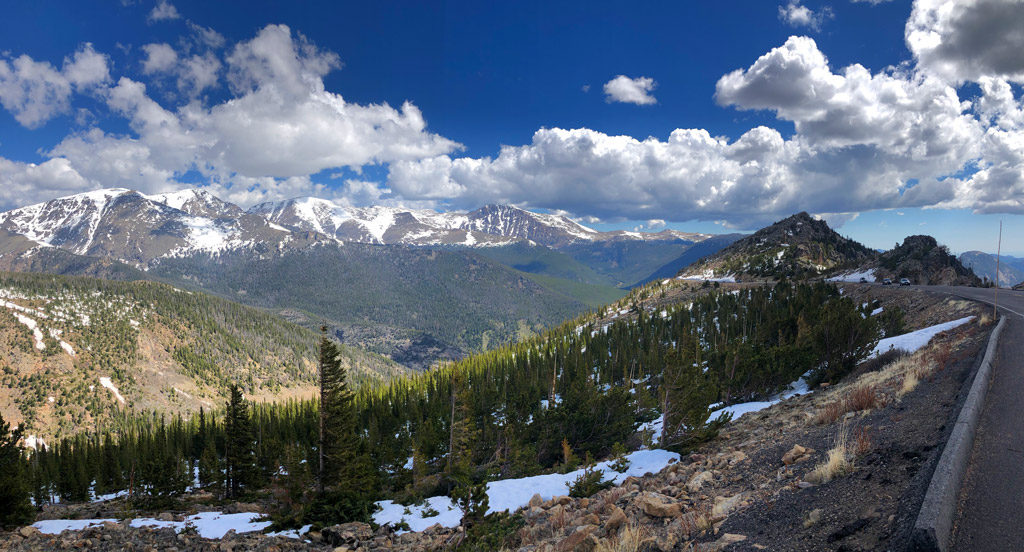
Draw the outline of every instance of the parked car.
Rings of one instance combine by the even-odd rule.
[[[907,278],[901,278],[899,282],[900,286],[907,286],[911,285],[911,281]]]
[[[868,281],[865,277],[861,277],[859,280],[860,283],[868,283]]]
[[[882,283],[884,284],[882,285],[892,285],[892,280],[888,278],[884,278]]]

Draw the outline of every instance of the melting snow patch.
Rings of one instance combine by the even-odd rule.
[[[581,469],[565,474],[548,474],[522,478],[487,482],[488,513],[503,511],[512,512],[527,505],[534,494],[539,494],[545,500],[569,493],[569,486],[585,471]],[[436,523],[446,527],[455,527],[461,522],[462,512],[448,496],[427,498],[425,505],[404,506],[389,500],[376,503],[381,509],[373,515],[374,522],[380,525],[406,522],[412,531],[421,531]],[[663,450],[656,449],[636,451],[626,456],[628,467],[622,474],[611,469],[612,460],[599,463],[592,469],[603,473],[605,480],[620,484],[629,476],[639,477],[649,473],[657,473],[667,466],[679,460],[679,454]],[[438,513],[424,519],[421,514],[429,508]]]
[[[197,514],[185,517],[185,521],[160,521],[150,518],[138,518],[130,521],[131,527],[169,527],[178,532],[184,531],[187,526],[193,526],[201,537],[209,539],[219,539],[232,529],[237,533],[261,532],[272,523],[268,521],[256,521],[263,515],[256,513],[248,513],[226,514],[218,512],[201,512]],[[65,530],[80,530],[107,522],[118,523],[116,519],[84,519],[80,520],[45,520],[32,524],[43,533],[58,534]],[[296,535],[303,530],[280,533],[284,536]]]
[[[103,524],[104,522],[117,523],[117,519],[94,519],[68,520],[57,519],[53,520],[48,520],[38,521],[32,525],[41,532],[47,534],[59,534],[65,530],[73,530],[77,531]]]
[[[390,500],[380,501],[376,503],[381,509],[373,514],[373,521],[379,525],[391,524],[393,526],[403,521],[407,523],[412,531],[419,532],[435,524],[440,524],[445,527],[456,527],[461,523],[462,512],[448,496],[437,496],[426,499],[425,504],[405,506],[394,502]],[[428,517],[423,517],[424,511],[430,511],[432,515]]]
[[[734,421],[747,413],[760,411],[791,397],[809,393],[810,391],[805,377],[810,374],[806,374],[795,382],[791,383],[786,390],[763,401],[754,401],[735,404],[712,411],[708,418],[708,422],[718,418],[727,413],[731,413]]]
[[[874,269],[870,269],[863,271],[858,271],[842,273],[832,277],[827,278],[826,280],[832,282],[851,282],[855,283],[860,281],[861,277],[865,279],[869,282],[875,282],[875,276]]]
[[[968,323],[976,317],[970,316],[964,318],[936,325],[905,334],[888,338],[881,339],[870,355],[871,358],[892,350],[901,350],[911,354],[927,345],[932,338],[939,333],[953,329]]]
[[[99,380],[101,385],[106,388],[109,389],[122,404],[125,403],[125,399],[119,392],[118,388],[114,385],[109,377],[100,377]]]

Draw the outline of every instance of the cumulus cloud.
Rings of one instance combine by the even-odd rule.
[[[651,105],[658,102],[650,93],[656,86],[656,82],[651,77],[643,77],[631,78],[624,75],[619,75],[602,86],[608,103],[614,102],[629,103],[640,105]]]
[[[177,52],[168,43],[152,43],[141,46],[147,56],[143,62],[143,74],[151,74],[165,72],[172,70],[177,64],[178,60]]]
[[[178,90],[190,98],[194,98],[208,88],[217,86],[222,65],[219,59],[211,52],[189,56],[179,58],[177,51],[168,44],[164,43],[148,44],[142,47],[147,57],[142,61],[144,75],[171,75],[175,77]]]
[[[156,6],[151,10],[148,16],[148,21],[152,22],[172,20],[180,19],[181,17],[176,7],[166,0],[160,0]]]
[[[983,77],[1002,78],[1019,83],[1024,81],[1024,2],[1013,0],[916,0],[905,30],[905,39],[919,66],[930,73],[954,83],[978,80]]]
[[[70,57],[65,58],[63,66],[59,71],[47,61],[36,61],[24,54],[12,60],[0,59],[0,103],[11,112],[19,123],[27,128],[37,128],[56,116],[69,112],[72,87],[82,90],[88,89],[109,80],[107,57],[94,51],[92,44],[86,43]]]
[[[794,27],[807,27],[813,30],[819,30],[824,21],[833,17],[831,9],[827,6],[815,11],[801,4],[799,0],[790,0],[789,3],[778,8],[779,18],[786,23]]]
[[[857,212],[882,208],[936,206],[1019,212],[1024,211],[1022,109],[1011,85],[996,78],[983,82],[984,97],[976,104],[960,100],[954,87],[927,72],[896,68],[873,73],[857,63],[834,71],[812,38],[792,37],[748,66],[725,75],[716,85],[716,100],[723,106],[746,110],[767,110],[794,125],[796,132],[789,140],[773,129],[758,126],[732,141],[698,129],[677,129],[666,140],[611,136],[588,129],[540,129],[529,145],[503,147],[496,158],[453,158],[449,156],[392,164],[388,185],[402,197],[449,200],[466,207],[495,199],[539,208],[564,208],[579,215],[640,220],[719,220],[735,226],[752,227],[799,210],[808,210],[840,224]]]
[[[280,198],[298,190],[311,192],[310,176],[326,170],[432,157],[457,151],[461,145],[428,131],[421,111],[409,101],[397,108],[384,104],[355,104],[324,88],[323,76],[341,66],[337,54],[321,50],[301,36],[294,36],[286,25],[268,25],[253,38],[235,45],[226,58],[226,67],[212,52],[183,56],[165,43],[144,46],[143,73],[176,77],[179,87],[193,94],[226,79],[233,94],[229,100],[207,106],[201,101],[190,101],[178,107],[167,107],[152,98],[145,83],[121,76],[116,83],[95,90],[113,113],[127,121],[132,133],[123,136],[95,128],[67,136],[45,154],[66,164],[90,187],[122,186],[153,192],[181,186],[175,180],[187,171],[199,171],[216,189],[235,190],[225,196],[246,199]],[[83,70],[95,59],[90,45],[65,62],[64,72],[28,58],[0,67],[0,82],[30,82],[40,90],[21,84],[9,93],[2,87],[4,105],[29,126],[66,110],[71,90],[109,79],[109,73]],[[7,168],[10,178],[23,177],[27,171]]]

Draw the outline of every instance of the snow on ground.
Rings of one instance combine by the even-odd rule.
[[[100,377],[99,380],[101,385],[106,388],[109,389],[122,404],[125,403],[125,399],[119,392],[118,388],[114,385],[109,377]]]
[[[874,357],[889,351],[899,349],[911,354],[927,345],[932,338],[939,333],[956,328],[969,322],[976,317],[970,316],[964,318],[936,325],[905,334],[888,338],[881,339],[868,358]]]
[[[209,539],[219,539],[232,529],[237,533],[260,532],[272,524],[268,521],[256,521],[263,515],[256,513],[225,514],[220,512],[201,512],[185,517],[185,521],[161,521],[150,518],[137,518],[130,521],[131,527],[169,527],[180,533],[190,526],[194,527],[200,536]],[[109,522],[118,523],[117,519],[84,519],[82,520],[49,520],[39,521],[32,525],[45,534],[58,534],[65,530],[79,530]],[[303,530],[287,531],[279,534],[296,538]]]
[[[375,503],[382,509],[373,514],[373,521],[379,525],[390,524],[395,525],[402,521],[406,522],[412,531],[419,532],[437,523],[445,527],[456,527],[461,522],[462,512],[449,496],[437,496],[426,499],[425,504],[405,506],[389,500],[381,501]],[[424,511],[432,510],[437,513],[428,517],[423,517]]]
[[[727,283],[735,283],[735,275],[731,274],[726,274],[722,276],[716,276],[714,270],[707,270],[703,272],[695,274],[689,274],[678,276],[677,279],[682,280],[702,280]]]
[[[39,350],[45,350],[45,344],[43,341],[43,334],[36,321],[33,319],[18,312],[13,312],[13,314],[19,322],[27,327],[32,331],[35,344],[35,347]],[[10,309],[11,303],[4,302]]]
[[[878,307],[871,312],[871,316],[875,316],[883,312],[884,311],[884,307]]]
[[[851,282],[855,283],[859,282],[861,278],[865,278],[869,282],[876,282],[874,269],[869,269],[864,271],[856,271],[843,273],[826,279],[826,281],[833,282]]]
[[[712,411],[708,418],[708,422],[718,418],[727,413],[731,413],[734,421],[747,413],[760,411],[791,397],[809,393],[810,391],[805,378],[808,374],[806,374],[795,382],[791,383],[786,390],[763,401],[754,401],[735,404],[721,408]]]
[[[971,316],[957,320],[925,328],[906,334],[880,340],[878,344],[869,356],[871,358],[893,349],[898,349],[912,353],[923,347],[937,334],[958,327],[971,321],[975,318]],[[747,413],[760,411],[791,397],[810,392],[805,380],[802,376],[798,381],[791,384],[786,391],[762,401],[755,401],[735,404],[712,411],[707,421],[715,419],[728,412],[733,414],[733,420],[737,419]],[[877,309],[872,314],[879,314],[882,309]]]
[[[118,523],[117,519],[95,519],[65,520],[57,519],[55,520],[46,520],[38,521],[32,525],[41,531],[40,532],[48,534],[59,534],[65,530],[81,530],[100,525],[105,522]]]
[[[568,495],[570,485],[585,472],[581,469],[565,474],[555,473],[515,479],[500,480],[487,483],[488,513],[503,511],[512,512],[527,505],[530,499],[536,494],[547,500],[555,496]],[[462,512],[448,496],[426,498],[426,504],[418,506],[414,505],[406,507],[389,500],[377,502],[381,509],[373,515],[374,522],[380,525],[406,522],[412,531],[420,531],[436,523],[446,527],[455,527],[461,522]],[[626,456],[628,467],[622,474],[611,469],[612,460],[596,464],[593,469],[602,472],[606,481],[610,480],[619,485],[628,477],[660,472],[665,467],[679,460],[679,454],[664,450],[657,449],[636,451]],[[423,518],[423,510],[434,509],[438,514]]]

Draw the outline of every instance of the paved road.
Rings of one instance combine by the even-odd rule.
[[[1007,316],[1007,323],[1000,338],[990,384],[966,476],[961,491],[960,502],[950,550],[967,552],[1024,550],[1024,292],[999,290],[1000,311]],[[927,287],[922,289],[974,299],[992,304],[992,289]]]

